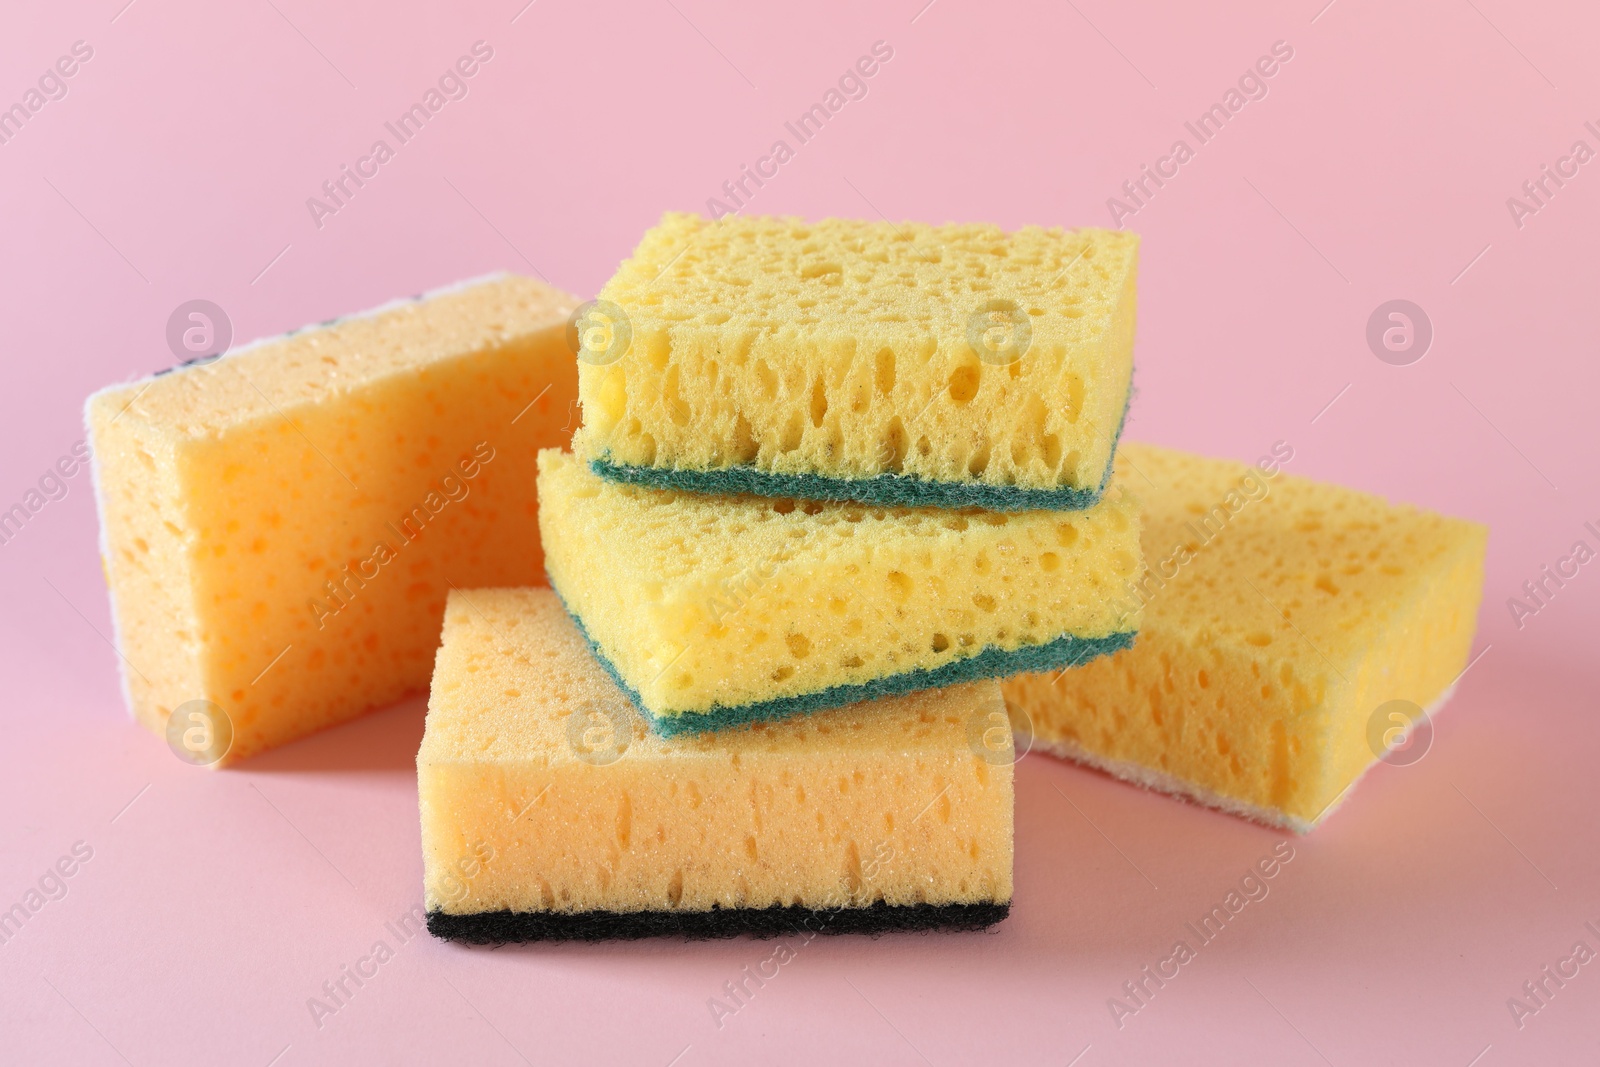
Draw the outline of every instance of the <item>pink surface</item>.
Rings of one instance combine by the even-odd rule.
[[[1590,564],[1518,628],[1505,602],[1600,522],[1594,412],[1600,162],[1588,162],[1519,220],[1506,201],[1581,140],[1600,150],[1593,5],[1429,2],[1182,5],[932,3],[766,6],[687,0],[598,5],[506,0],[449,5],[99,0],[8,11],[0,41],[0,104],[19,99],[79,39],[94,53],[0,150],[0,261],[6,384],[0,399],[0,508],[19,502],[80,438],[80,404],[94,387],[170,365],[164,325],[178,303],[204,297],[226,308],[241,342],[502,267],[591,295],[663,208],[698,210],[796,118],[880,39],[894,57],[752,200],[752,211],[1072,226],[1110,222],[1107,199],[1183,137],[1196,151],[1125,224],[1144,234],[1135,437],[1243,459],[1291,441],[1291,469],[1482,520],[1493,526],[1477,661],[1419,764],[1379,768],[1224,933],[1119,1028],[1107,1006],[1282,837],[1034,755],[1018,768],[1016,909],[994,935],[815,940],[719,1029],[706,1003],[774,946],[750,941],[469,950],[420,938],[401,944],[384,924],[421,900],[413,757],[423,721],[419,699],[219,774],[192,769],[131,723],[120,697],[87,475],[73,476],[0,551],[0,636],[10,730],[0,763],[0,909],[19,901],[74,844],[93,854],[0,950],[0,1061],[84,1063],[1002,1063],[1552,1064],[1595,1061],[1600,961],[1587,964],[1519,1027],[1506,1002],[1600,929],[1595,627],[1600,621],[1600,564]],[[304,204],[480,39],[494,51],[455,100],[319,230]],[[1370,313],[1393,298],[1425,308],[1435,335],[1424,359],[1402,367],[1378,360],[1364,338]],[[1280,40],[1294,53],[1209,144],[1184,129]],[[345,1008],[315,1024],[306,1001],[382,938],[396,953]]]

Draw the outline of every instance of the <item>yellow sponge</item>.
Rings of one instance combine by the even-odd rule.
[[[629,486],[601,479],[570,454],[548,449],[540,454],[541,527],[550,579],[606,664],[664,734],[720,728],[879,696],[1033,669],[1058,669],[1128,645],[1138,624],[1138,608],[1112,603],[1140,562],[1136,504],[1116,487],[1093,509],[1071,512],[964,512],[687,494]]]
[[[563,440],[576,397],[576,371],[564,334],[573,299],[527,278],[498,276],[250,346],[215,361],[98,392],[88,402],[106,564],[128,701],[139,720],[160,733],[174,708],[194,700],[211,701],[232,724],[231,762],[425,687],[449,585],[535,583],[542,577],[533,482],[537,449]],[[214,761],[223,751],[206,751],[196,761]]]
[[[1303,833],[1316,823],[1385,750],[1445,694],[1466,665],[1481,593],[1487,528],[1280,471],[1293,449],[1281,443],[1253,467],[1129,442],[1118,455],[1144,500],[1144,573],[1123,592],[1128,604],[1148,603],[1137,647],[1063,676],[1026,675],[1005,682],[1007,700],[1030,717],[1037,744],[1136,782]]]
[[[417,763],[429,929],[441,936],[472,941],[771,933],[802,926],[844,932],[933,926],[982,927],[1004,918],[1012,894],[1013,754],[1003,703],[993,680],[859,705],[780,724],[762,724],[708,738],[663,739],[647,731],[627,698],[599,668],[556,597],[547,589],[452,591],[433,680],[426,728]]]
[[[605,287],[582,329],[580,388],[585,418],[574,449],[607,476],[657,486],[897,505],[980,506],[998,510],[1089,507],[1103,489],[1131,386],[1138,237],[1118,231],[1025,228],[1009,234],[995,227],[733,216],[713,222],[696,215],[668,213]]]

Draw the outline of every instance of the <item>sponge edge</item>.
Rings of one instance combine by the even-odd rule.
[[[857,684],[837,685],[812,693],[734,706],[715,705],[710,711],[654,715],[644,705],[638,693],[630,687],[585,628],[581,619],[568,608],[570,618],[587,643],[596,661],[647,720],[654,732],[664,737],[710,733],[761,722],[772,721],[861,702],[986,679],[998,679],[1029,672],[1048,672],[1070,669],[1133,646],[1136,632],[1120,632],[1093,639],[1066,635],[1045,644],[1011,650],[989,647],[976,655],[932,668],[919,668]]]
[[[598,941],[673,936],[699,940],[745,936],[764,938],[792,935],[837,934],[879,934],[933,930],[980,931],[998,924],[1009,915],[1010,904],[1004,902],[892,905],[880,901],[866,906],[823,909],[789,906],[758,908],[716,908],[701,912],[645,911],[630,913],[585,912],[572,914],[504,911],[458,915],[437,910],[427,913],[428,931],[438,938],[470,944],[485,945],[532,941]]]
[[[1286,829],[1301,835],[1307,834],[1338,809],[1353,790],[1376,763],[1364,770],[1318,812],[1306,819],[1286,812],[1234,798],[1131,760],[1109,758],[1092,752],[1076,743],[1065,739],[1050,740],[1033,737],[1031,748],[1098,770],[1121,780],[1155,792],[1163,793],[1273,828]],[[1422,713],[1430,722],[1450,699],[1456,688],[1454,684]]]
[[[597,664],[551,590],[499,589],[452,592],[418,762],[426,911],[436,935],[469,942],[681,936],[983,928],[1005,917],[1012,894],[1012,745],[999,685],[993,681],[852,706],[783,724],[754,726],[708,738],[663,739],[652,734]]]
[[[595,473],[611,480],[640,486],[712,494],[741,494],[832,501],[852,501],[872,505],[906,507],[982,508],[990,511],[1076,510],[1092,506],[1100,499],[1106,484],[1104,480],[1097,487],[1043,489],[927,481],[913,475],[883,474],[861,479],[837,478],[810,473],[791,474],[767,472],[747,466],[702,470],[615,464],[606,459],[594,459],[590,464]]]
[[[746,494],[771,497],[859,503],[890,507],[979,508],[1000,513],[1033,510],[1068,511],[1090,508],[1100,501],[1113,476],[1115,447],[1124,427],[1132,395],[1131,387],[1112,445],[1112,455],[1098,484],[1091,487],[1036,487],[990,484],[982,481],[949,482],[926,479],[914,474],[883,473],[863,478],[843,478],[809,472],[793,473],[772,472],[749,464],[703,469],[614,463],[607,456],[590,460],[590,467],[601,477],[626,484],[707,494]]]

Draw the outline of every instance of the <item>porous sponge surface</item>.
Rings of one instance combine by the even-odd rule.
[[[940,503],[942,485],[985,486],[984,507],[1064,507],[1090,504],[1105,478],[1131,382],[1138,237],[1118,231],[1021,229],[1011,234],[989,225],[928,225],[750,216],[709,221],[696,215],[668,213],[599,294],[626,314],[632,341],[621,357],[579,366],[584,423],[573,444],[580,456],[616,468],[658,468],[679,472],[741,472],[722,488],[800,496],[807,484],[782,478],[811,475],[829,480],[829,496],[881,503]],[[1026,321],[1030,340],[1013,361],[981,360],[969,338],[975,315],[982,331],[995,305]]]
[[[230,762],[426,687],[448,585],[542,582],[534,487],[536,451],[563,440],[576,398],[576,373],[563,330],[574,299],[529,279],[501,276],[239,349],[215,361],[102,391],[90,398],[86,412],[94,447],[104,555],[130,703],[137,719],[159,733],[176,705],[202,697],[219,704],[234,726]]]
[[[1118,647],[1138,628],[1139,609],[1117,602],[1117,593],[1139,563],[1137,504],[1116,485],[1094,509],[1070,512],[961,512],[684,494],[619,484],[599,478],[574,456],[548,449],[540,455],[541,528],[551,582],[616,674],[663,730],[694,729],[820,707],[887,691],[878,685],[934,684],[1066,662],[1076,656]],[[681,727],[666,722],[685,713],[703,717]]]
[[[453,591],[438,652],[418,770],[427,911],[455,916],[503,912],[577,915],[709,912],[718,909],[905,907],[1008,902],[1012,891],[1012,768],[1005,711],[993,680],[857,705],[777,724],[762,724],[705,738],[662,739],[648,730],[628,699],[598,666],[555,595],[545,588]]]
[[[1310,826],[1377,757],[1368,739],[1368,719],[1381,703],[1401,698],[1427,709],[1465,667],[1480,598],[1487,528],[1357,491],[1233,462],[1127,442],[1117,461],[1141,487],[1145,571],[1123,594],[1147,605],[1137,646],[1060,677],[1021,675],[1002,683],[1007,699],[1029,714],[1037,739],[1110,763],[1140,766],[1189,784],[1189,792],[1283,814],[1286,825]]]
[[[843,501],[898,507],[978,508],[993,511],[1070,510],[1093,506],[1100,498],[1113,473],[1109,461],[1101,482],[1093,487],[1041,489],[991,485],[981,482],[928,482],[914,475],[887,473],[866,478],[842,479],[812,473],[790,474],[766,472],[749,465],[700,470],[684,468],[618,465],[602,459],[591,460],[591,468],[602,477],[637,485],[714,494],[748,494],[816,500]],[[1122,432],[1120,421],[1113,445]]]

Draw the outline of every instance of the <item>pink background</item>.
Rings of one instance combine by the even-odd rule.
[[[0,1061],[38,1063],[622,1062],[651,1065],[751,1062],[1465,1064],[1594,1062],[1600,962],[1590,964],[1519,1030],[1505,1002],[1600,923],[1595,627],[1600,621],[1600,563],[1589,566],[1519,630],[1505,601],[1600,519],[1594,407],[1600,162],[1590,163],[1519,229],[1505,202],[1600,120],[1594,6],[1493,0],[1222,5],[932,3],[754,5],[692,0],[607,4],[475,0],[458,4],[78,0],[6,11],[0,36],[0,104],[13,101],[80,38],[94,56],[0,152],[5,385],[0,401],[0,508],[16,503],[79,437],[82,398],[97,386],[167,366],[166,317],[191,297],[218,302],[244,341],[502,267],[591,296],[663,208],[697,210],[880,39],[894,58],[753,200],[756,212],[1105,226],[1108,196],[1153,161],[1276,40],[1290,43],[1294,59],[1127,224],[1144,234],[1135,437],[1246,459],[1289,440],[1292,469],[1489,522],[1493,528],[1477,661],[1420,764],[1379,768],[1228,930],[1119,1030],[1106,1004],[1281,837],[1036,755],[1018,768],[1016,908],[993,935],[816,940],[719,1030],[706,1001],[773,946],[745,940],[470,950],[421,938],[399,946],[382,925],[421,898],[413,758],[423,722],[418,699],[217,775],[188,767],[130,721],[119,694],[87,475],[0,548],[0,633],[8,731],[0,766],[0,908],[9,907],[80,840],[94,855],[0,952]],[[319,231],[304,203],[480,38],[495,55],[434,121]],[[1372,309],[1395,297],[1418,302],[1436,329],[1426,358],[1408,367],[1379,362],[1363,338]],[[397,953],[343,1010],[315,1027],[306,1000],[382,937]]]

